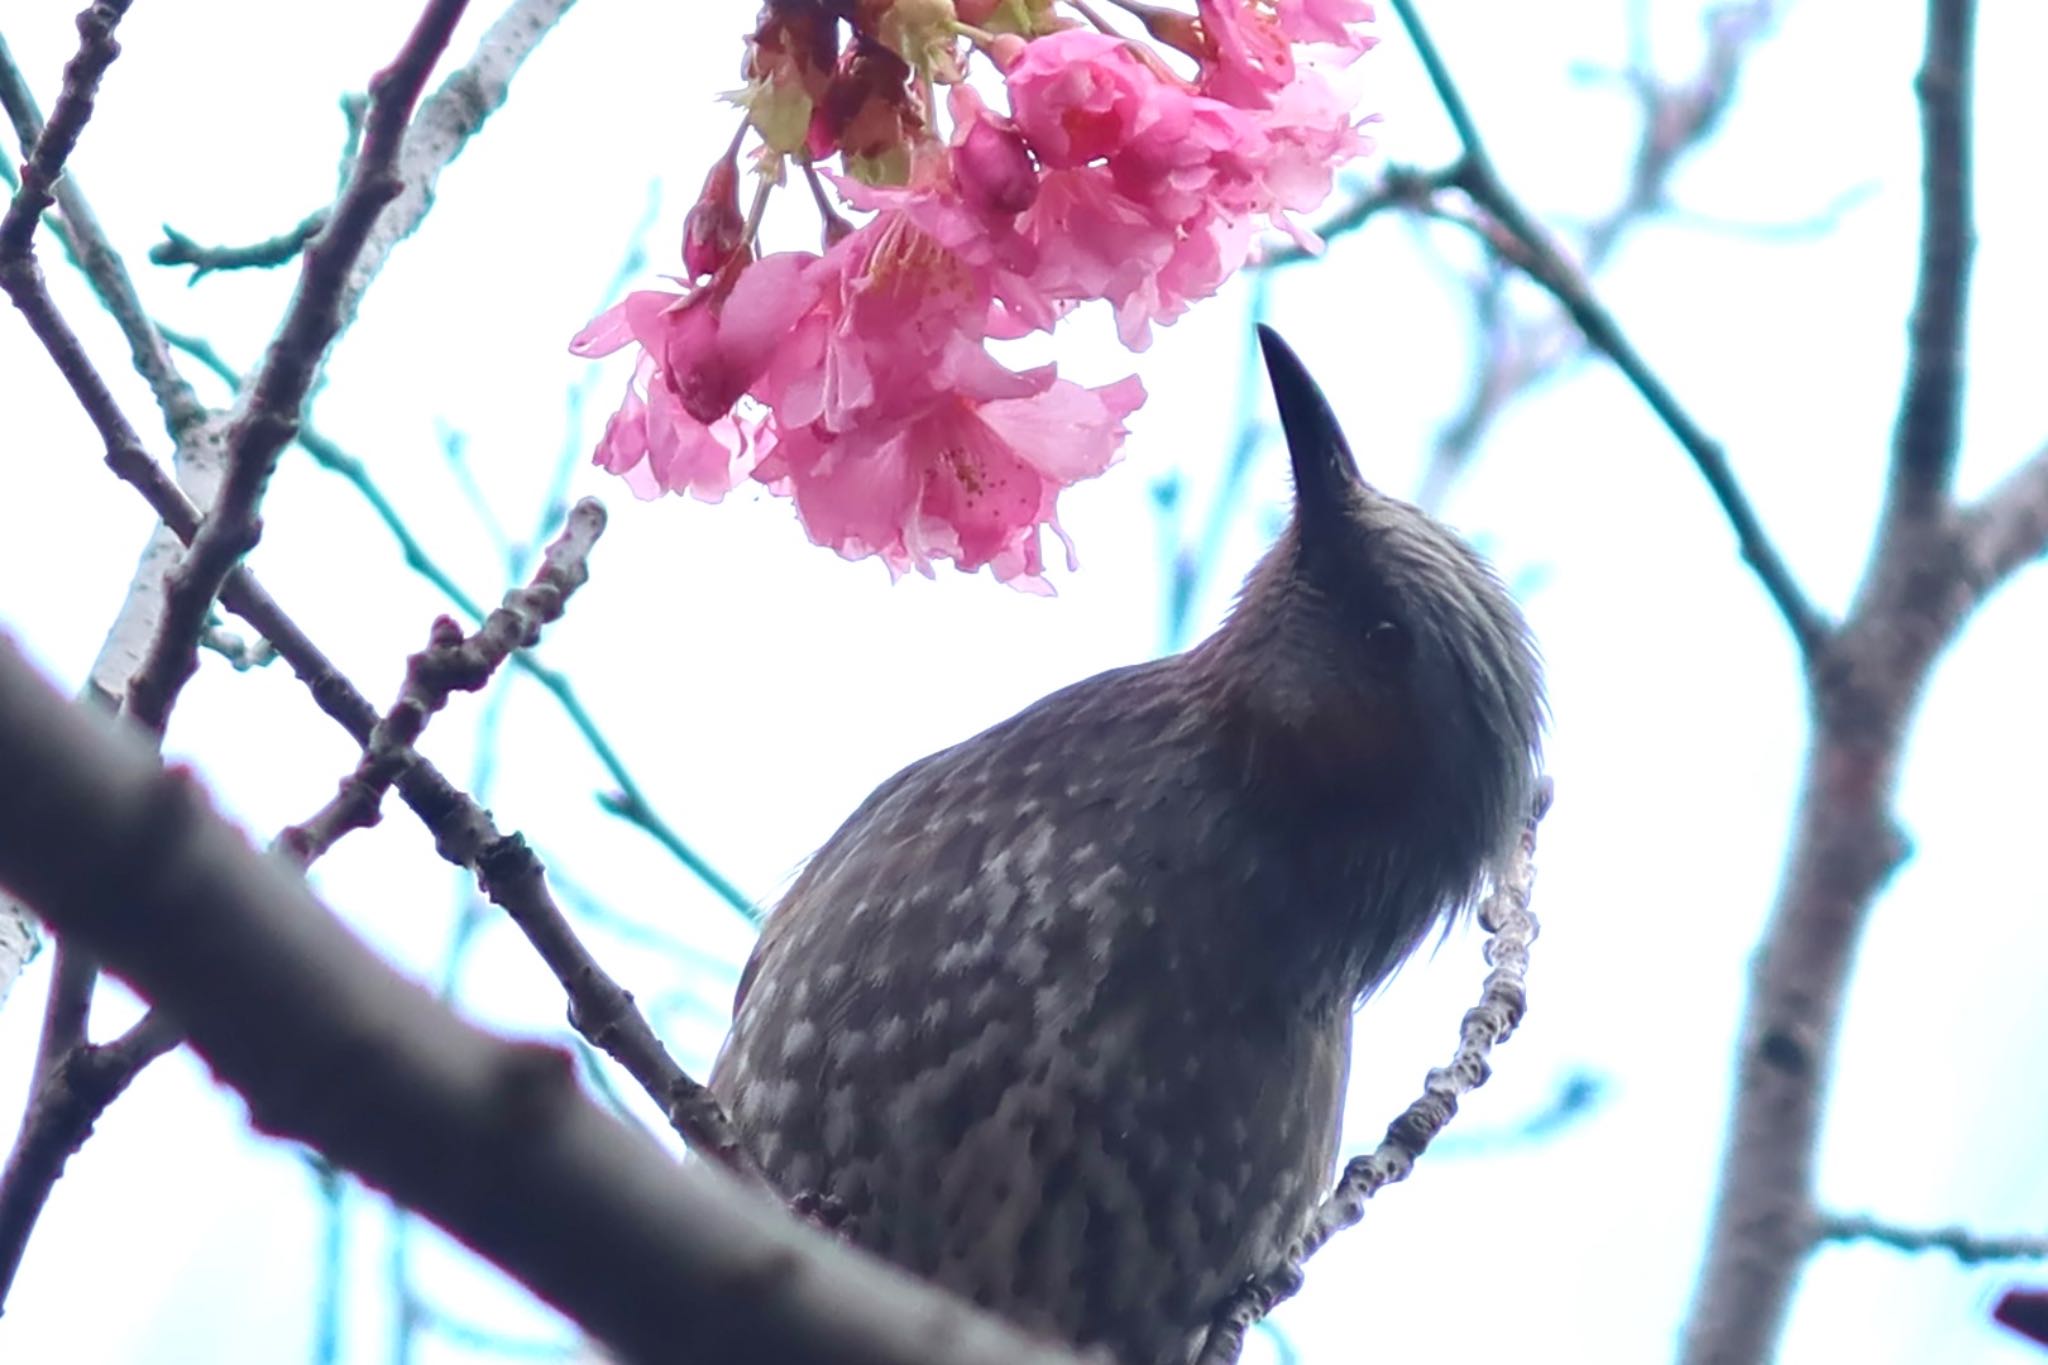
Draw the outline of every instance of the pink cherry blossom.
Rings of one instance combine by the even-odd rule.
[[[925,406],[942,394],[959,390],[983,396],[1012,396],[1017,377],[990,358],[983,343],[993,295],[987,280],[901,211],[883,211],[829,250],[818,273],[819,298],[769,364],[759,392],[785,427],[821,422],[827,431],[844,431],[861,422],[902,415]]]
[[[1141,62],[1131,42],[1092,30],[1074,29],[1054,33],[1030,42],[1004,74],[1013,117],[1042,164],[1055,170],[1085,165],[1114,155],[1160,120],[1174,118],[1190,95],[1186,91],[1161,80],[1159,74]]]
[[[1345,63],[1354,60],[1375,45],[1376,39],[1361,29],[1374,18],[1374,11],[1368,0],[1273,0],[1279,29],[1296,44],[1326,44],[1336,49],[1339,61]]]
[[[1056,500],[1063,486],[1099,473],[1113,461],[1125,432],[1124,421],[1145,398],[1141,383],[1133,377],[1094,390],[1057,379],[1032,396],[976,402],[952,395],[905,419],[866,424],[836,435],[822,434],[816,426],[763,432],[764,453],[754,477],[787,488],[812,539],[852,559],[878,554],[896,574],[913,569],[930,576],[935,558],[950,558],[965,572],[989,565],[997,578],[1034,591],[1047,592],[1039,528],[1057,527]]]
[[[1059,535],[1058,493],[1112,464],[1144,389],[1135,378],[1093,389],[1060,378],[1054,366],[1014,371],[991,354],[990,342],[1053,329],[1084,303],[1107,302],[1119,337],[1133,350],[1229,279],[1269,223],[1310,247],[1317,239],[1293,220],[1327,198],[1336,168],[1370,148],[1351,103],[1313,59],[1344,65],[1368,48],[1369,0],[1196,0],[1195,12],[1140,9],[1152,42],[1195,58],[1197,76],[1184,79],[1150,46],[1059,17],[1048,0],[866,0],[848,7],[769,7],[750,44],[742,126],[684,225],[684,261],[695,287],[635,293],[585,327],[572,349],[593,357],[636,344],[635,372],[594,456],[642,497],[677,491],[713,501],[746,477],[792,499],[810,538],[849,557],[879,556],[896,575],[944,560],[1044,593],[1043,530]],[[825,239],[821,251],[755,257],[762,202],[740,216],[736,168],[751,128],[764,193],[799,160],[817,192]],[[1007,107],[991,107],[963,77],[967,44],[1002,75]],[[833,196],[869,217],[856,227],[833,210]]]
[[[1034,280],[1039,248],[1020,231],[1019,213],[1036,201],[1041,184],[1027,147],[1013,122],[992,112],[970,86],[959,85],[948,94],[954,129],[948,149],[930,149],[915,161],[907,186],[875,187],[838,177],[829,177],[849,204],[862,209],[900,214],[984,282],[1007,316],[1023,325],[1023,330],[1050,330],[1066,308]],[[986,157],[1001,156],[1005,165],[973,164],[966,155],[968,148],[986,129],[1003,142],[1002,151],[985,151]],[[1028,198],[1014,181],[1021,171],[1030,173]],[[1011,185],[998,188],[984,178],[998,174],[1011,178]],[[1008,206],[1023,199],[1023,208]]]
[[[1325,202],[1331,193],[1337,168],[1371,151],[1373,144],[1352,113],[1355,102],[1335,88],[1319,71],[1304,67],[1290,85],[1278,93],[1264,123],[1272,151],[1263,171],[1264,211],[1305,245],[1320,246],[1320,240],[1291,224],[1287,212],[1312,212]]]
[[[722,297],[715,283],[686,295],[638,290],[594,320],[571,341],[572,353],[592,357],[609,354],[634,341],[643,349],[624,403],[608,425],[593,459],[599,466],[624,475],[643,497],[652,489],[682,490],[714,501],[744,472],[744,443],[729,413],[816,298],[819,258],[805,253],[779,253],[745,266]]]
[[[748,471],[751,461],[742,431],[730,414],[706,425],[683,411],[670,390],[658,380],[656,361],[643,352],[621,406],[608,421],[593,462],[622,478],[637,497],[650,500],[668,492],[684,492],[708,502],[718,502]]]
[[[1294,79],[1295,65],[1291,41],[1278,20],[1259,5],[1241,0],[1198,0],[1197,12],[1208,45],[1203,61],[1202,87],[1206,94],[1245,108],[1263,108],[1269,106],[1274,95]]]

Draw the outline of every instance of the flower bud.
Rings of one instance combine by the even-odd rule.
[[[693,279],[713,275],[746,246],[744,220],[739,207],[737,158],[730,153],[709,171],[698,199],[686,217],[683,230],[682,254],[686,270]]]
[[[1022,136],[1005,121],[986,115],[974,120],[952,152],[957,183],[964,198],[975,207],[991,213],[1018,214],[1031,207],[1039,191],[1037,169]]]

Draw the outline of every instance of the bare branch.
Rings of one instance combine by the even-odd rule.
[[[322,206],[279,235],[243,246],[206,246],[166,224],[163,229],[165,240],[150,248],[149,259],[157,265],[193,267],[187,284],[195,284],[206,275],[215,271],[277,267],[293,260],[324,229],[329,219],[329,208]]]
[[[210,622],[200,639],[200,647],[225,659],[236,672],[244,672],[264,667],[275,660],[276,654],[267,641],[257,640],[254,644],[216,622]]]
[[[1915,82],[1922,122],[1922,222],[1918,279],[1910,322],[1906,381],[1894,438],[1892,477],[1885,517],[1887,525],[1899,516],[1931,515],[1945,508],[1958,455],[1963,378],[1963,339],[1975,235],[1972,219],[1970,123],[1975,0],[1929,0],[1926,52]]]
[[[101,1114],[147,1064],[180,1042],[178,1031],[154,1010],[122,1039],[100,1047],[88,1043],[85,1023],[95,969],[80,949],[63,942],[49,1002],[36,1077],[19,1134],[0,1179],[0,1303],[4,1301],[31,1234],[68,1157],[81,1147]],[[604,523],[600,505],[580,503],[530,587],[508,594],[506,603],[470,641],[445,618],[438,624],[454,636],[412,660],[402,701],[373,731],[363,762],[333,803],[305,827],[289,827],[277,840],[304,871],[348,829],[371,822],[383,792],[404,767],[427,716],[444,706],[451,691],[480,688],[513,648],[532,643],[544,623],[558,619],[566,597],[587,578],[587,556]],[[715,1140],[732,1140],[714,1127],[722,1112],[698,1119]]]
[[[413,748],[430,717],[445,707],[454,691],[480,691],[515,650],[536,645],[543,626],[559,619],[570,595],[588,580],[588,557],[605,525],[604,508],[589,498],[578,504],[529,585],[512,591],[476,632],[465,638],[457,623],[444,616],[433,623],[428,648],[411,656],[398,701],[374,726],[356,770],[342,781],[335,797],[311,818],[280,833],[278,844],[302,869],[324,854],[344,833],[376,823],[384,794],[415,755]]]
[[[1618,77],[1639,105],[1639,138],[1623,191],[1613,208],[1577,230],[1577,267],[1587,279],[1595,278],[1634,230],[1652,221],[1699,220],[1671,207],[1668,183],[1681,164],[1713,135],[1734,99],[1750,52],[1772,30],[1776,6],[1771,0],[1716,5],[1705,14],[1706,49],[1694,73],[1681,81],[1663,78],[1648,62],[1645,6],[1631,5],[1632,47],[1637,53]],[[1481,358],[1465,401],[1440,430],[1416,497],[1423,506],[1436,506],[1510,399],[1587,355],[1590,345],[1570,317],[1552,303],[1533,316],[1520,315],[1505,291],[1503,272],[1496,268],[1471,283],[1471,303],[1482,339]],[[1749,231],[1816,234],[1827,230],[1852,201],[1844,200],[1819,217],[1799,224],[1747,225]]]
[[[418,108],[396,169],[402,187],[382,215],[353,261],[337,302],[342,330],[352,323],[363,295],[396,246],[419,227],[432,205],[439,176],[459,155],[468,142],[505,101],[513,78],[536,48],[574,4],[576,0],[514,0],[482,36],[469,60],[450,74]]]
[[[1910,1228],[1882,1222],[1864,1215],[1837,1214],[1820,1217],[1812,1233],[1816,1244],[1870,1242],[1911,1253],[1934,1251],[1946,1252],[1962,1265],[2048,1259],[2048,1235],[1990,1236],[1958,1226],[1939,1228]]]
[[[134,367],[148,384],[162,412],[168,434],[180,442],[207,417],[190,384],[179,373],[162,338],[150,322],[119,253],[115,251],[72,172],[67,171],[53,186],[59,219],[52,225],[62,244],[128,342]],[[41,137],[44,122],[25,79],[0,35],[0,104],[9,116],[26,159]]]
[[[401,796],[429,827],[443,856],[476,872],[490,898],[512,916],[569,991],[574,1019],[594,1043],[616,1059],[655,1098],[678,1131],[700,1150],[744,1170],[750,1164],[728,1129],[722,1129],[704,1088],[676,1065],[626,991],[599,968],[548,893],[540,863],[519,836],[505,837],[477,804],[463,795],[433,766],[414,752],[398,782]],[[200,514],[146,450],[51,300],[39,272],[0,274],[12,297],[42,339],[107,445],[106,461],[118,476],[141,492],[163,523],[189,544],[199,529]],[[235,565],[222,583],[221,602],[265,637],[308,687],[321,710],[342,725],[359,744],[367,744],[378,718],[371,705],[242,566]]]
[[[85,951],[60,940],[58,977],[53,986],[37,1074],[16,1141],[0,1174],[0,1305],[5,1302],[41,1212],[68,1159],[90,1136],[94,1123],[144,1067],[176,1046],[180,1037],[168,1019],[153,1009],[124,1034],[108,1044],[94,1045],[85,1041],[83,1001],[73,993],[82,980],[88,992],[96,971]],[[58,1010],[78,1006],[74,1029],[54,1026]],[[52,1040],[69,1039],[69,1044],[53,1053]]]
[[[33,137],[33,148],[26,147],[19,185],[0,221],[0,264],[30,255],[32,239],[42,213],[56,202],[54,187],[94,110],[99,82],[121,50],[113,31],[128,9],[128,0],[99,0],[77,16],[81,47],[65,68],[62,92],[46,125]]]
[[[599,796],[601,806],[649,835],[751,925],[758,926],[764,917],[759,907],[660,814],[617,749],[585,705],[569,676],[522,651],[513,655],[512,665],[536,680],[552,696],[605,769],[617,791]],[[430,553],[371,474],[366,463],[310,424],[302,424],[295,439],[322,468],[341,477],[366,501],[398,545],[407,567],[430,582],[469,617],[481,621],[485,614],[475,599]],[[206,340],[166,329],[165,337],[230,384],[237,382],[237,373]]]
[[[1684,1332],[1684,1365],[1758,1365],[1774,1356],[1797,1279],[1823,1221],[1815,1205],[1815,1169],[1822,1117],[1854,954],[1879,893],[1907,851],[1895,806],[1904,749],[1930,673],[1993,585],[2039,551],[2048,533],[2048,459],[2036,455],[1982,502],[1958,516],[1949,504],[1961,359],[1962,294],[1967,264],[1967,118],[1952,103],[1967,100],[1971,17],[1957,0],[1931,0],[1922,96],[1928,117],[1928,157],[1961,156],[1962,167],[1927,166],[1925,231],[1947,241],[1923,243],[1921,292],[1915,306],[1912,351],[1882,526],[1849,613],[1806,672],[1813,727],[1784,879],[1757,955],[1738,1043],[1736,1091],[1702,1274]]]
[[[1450,1063],[1427,1074],[1423,1094],[1390,1124],[1385,1137],[1374,1151],[1349,1161],[1337,1184],[1280,1264],[1252,1278],[1220,1307],[1195,1365],[1233,1365],[1240,1355],[1247,1330],[1302,1288],[1306,1261],[1339,1232],[1362,1221],[1366,1201],[1385,1186],[1406,1179],[1414,1165],[1457,1112],[1460,1097],[1484,1084],[1490,1074],[1490,1050],[1510,1038],[1525,1013],[1528,951],[1539,930],[1529,906],[1535,877],[1533,858],[1538,828],[1552,801],[1553,787],[1544,777],[1519,840],[1496,875],[1494,887],[1480,908],[1479,921],[1489,934],[1484,953],[1490,968],[1479,1002],[1461,1021],[1459,1044]]]
[[[1614,318],[1596,299],[1582,272],[1560,253],[1542,228],[1507,189],[1493,165],[1461,94],[1410,0],[1392,0],[1464,149],[1454,182],[1492,222],[1437,208],[1449,220],[1461,222],[1552,294],[1589,341],[1618,367],[1690,456],[1735,531],[1744,558],[1755,571],[1804,654],[1811,658],[1825,640],[1830,626],[1809,601],[1749,501],[1718,442],[1709,437],[1627,339]]]
[[[404,189],[395,169],[413,107],[467,0],[431,0],[393,63],[373,77],[362,146],[328,224],[305,251],[297,290],[229,429],[222,485],[187,553],[168,579],[158,633],[149,656],[130,683],[127,705],[140,724],[160,732],[181,689],[197,668],[197,642],[208,612],[228,573],[260,540],[259,505],[280,454],[296,433],[303,403],[326,352],[343,325],[342,295],[355,261],[384,207]]]
[[[2027,563],[2048,553],[2048,445],[2043,446],[1982,498],[1962,509],[1960,516],[1968,563],[1981,591],[1987,593]]]
[[[0,784],[0,878],[186,1028],[198,1053],[245,1096],[260,1129],[310,1145],[402,1203],[419,1210],[634,1362],[696,1357],[871,1365],[1072,1365],[1072,1359],[934,1289],[799,1226],[767,1200],[703,1165],[680,1166],[599,1110],[577,1090],[568,1057],[542,1045],[501,1042],[465,1023],[371,954],[286,868],[259,856],[210,810],[189,774],[164,772],[146,746],[62,701],[9,645],[0,646],[0,771],[43,773],[36,785]]]

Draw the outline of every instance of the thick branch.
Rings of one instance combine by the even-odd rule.
[[[2048,1348],[2048,1289],[2027,1289],[2013,1288],[2002,1296],[1993,1313],[1994,1320],[2033,1342]]]
[[[2048,462],[2037,457],[1961,517],[1947,506],[1960,358],[1961,282],[1966,245],[1927,245],[1922,261],[1936,260],[1932,303],[1925,269],[1915,322],[1915,348],[1903,416],[1882,529],[1846,620],[1807,672],[1814,727],[1784,881],[1755,961],[1737,1057],[1737,1088],[1702,1276],[1685,1332],[1684,1365],[1759,1365],[1775,1352],[1799,1273],[1822,1221],[1815,1205],[1815,1167],[1822,1113],[1840,1027],[1845,986],[1875,899],[1906,850],[1895,809],[1898,777],[1911,725],[1933,667],[1989,592],[2039,548],[2048,530]],[[1967,97],[1969,17],[1960,6],[1937,0],[1930,7],[1927,71],[1921,85],[1930,105],[1930,154],[1960,154],[1968,124],[1942,103]],[[1929,167],[1927,229],[1966,233],[1967,176]],[[1917,355],[1928,336],[1938,339],[1932,350]]]
[[[144,745],[62,701],[7,644],[0,647],[0,771],[41,773],[32,793],[22,783],[0,787],[0,879],[179,1022],[216,1073],[244,1094],[259,1128],[306,1143],[439,1224],[633,1361],[740,1359],[868,1365],[1071,1361],[939,1292],[801,1228],[765,1200],[705,1166],[679,1167],[579,1094],[566,1056],[546,1047],[497,1041],[463,1022],[373,956],[288,870],[260,856],[210,811],[189,775],[164,772]]]
[[[1460,138],[1463,154],[1455,182],[1501,230],[1468,222],[1489,244],[1553,295],[1593,346],[1612,360],[1691,457],[1736,533],[1741,550],[1805,654],[1811,657],[1825,640],[1829,626],[1809,600],[1763,526],[1718,442],[1709,437],[1627,339],[1614,318],[1594,296],[1581,271],[1559,253],[1545,232],[1501,181],[1453,78],[1416,13],[1412,0],[1394,0],[1394,7],[1409,32],[1435,90]]]

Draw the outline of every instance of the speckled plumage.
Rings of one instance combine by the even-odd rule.
[[[771,1179],[789,1195],[824,1195],[843,1209],[856,1242],[1026,1325],[1140,1365],[1181,1365],[1225,1293],[1284,1248],[1331,1179],[1356,1002],[1469,896],[1526,805],[1542,713],[1540,673],[1518,610],[1484,564],[1446,529],[1362,484],[1323,398],[1289,351],[1267,333],[1268,360],[1295,464],[1297,511],[1222,630],[1189,653],[1088,678],[888,780],[831,837],[773,914],[747,969],[713,1085]]]

